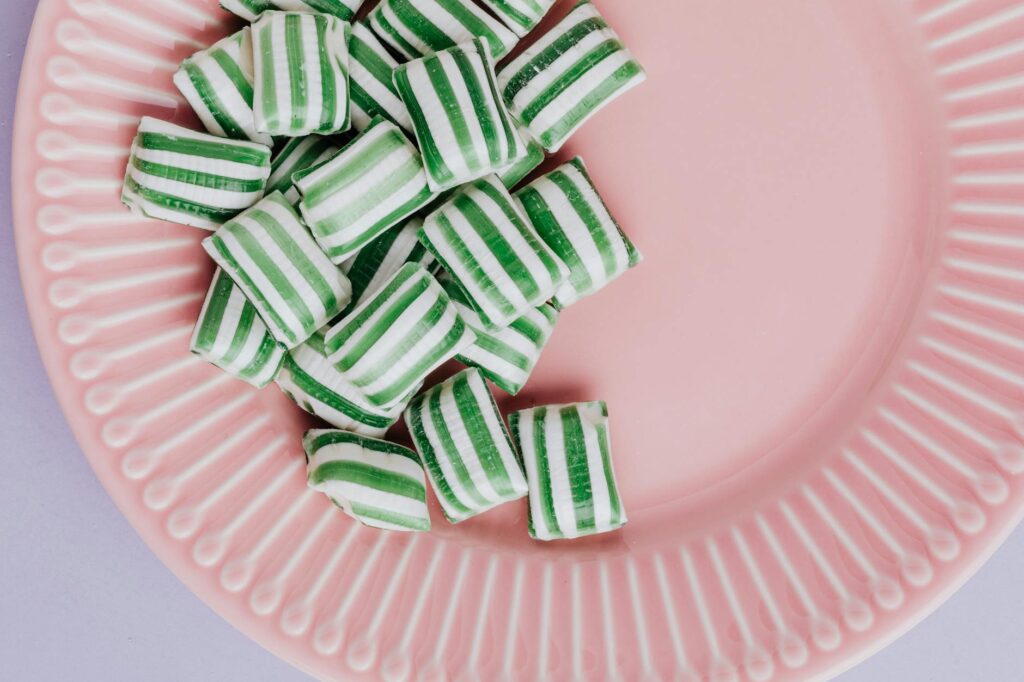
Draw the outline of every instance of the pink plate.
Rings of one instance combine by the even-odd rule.
[[[525,505],[515,504],[454,528],[436,517],[433,534],[412,536],[364,530],[305,488],[299,435],[306,421],[274,387],[256,392],[190,356],[186,343],[211,271],[194,229],[133,218],[117,202],[127,148],[141,114],[191,121],[170,80],[176,62],[231,28],[213,0],[42,0],[32,34],[19,94],[14,171],[19,256],[36,336],[64,410],[102,483],[151,547],[196,593],[247,634],[315,676],[331,679],[805,679],[835,673],[883,646],[932,609],[970,575],[1015,525],[1024,504],[1024,123],[1024,6],[1017,0],[772,0],[600,2],[602,9],[649,70],[650,80],[584,127],[565,153],[581,153],[621,222],[646,253],[646,264],[566,313],[529,389],[505,408],[556,400],[605,398],[611,408],[616,466],[631,522],[624,531],[574,543],[535,544],[525,535]]]

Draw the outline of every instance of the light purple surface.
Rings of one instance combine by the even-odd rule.
[[[111,502],[90,469],[61,414],[35,348],[20,287],[10,220],[10,140],[19,67],[35,5],[32,0],[0,0],[0,50],[4,56],[0,79],[0,292],[0,374],[6,386],[0,397],[3,469],[0,473],[0,679],[28,682],[62,679],[164,682],[241,680],[289,682],[309,679],[246,638],[200,602],[153,556]],[[1024,623],[1024,528],[1018,529],[980,572],[937,612],[897,642],[840,678],[844,682],[904,680],[1008,682],[1021,679],[1024,657],[1021,639]]]

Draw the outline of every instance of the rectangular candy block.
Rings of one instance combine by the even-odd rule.
[[[482,4],[489,9],[497,16],[517,35],[521,37],[525,36],[536,27],[555,3],[555,0],[481,0]]]
[[[395,85],[409,112],[432,189],[439,192],[504,169],[527,154],[526,146],[497,92],[491,59],[481,40],[475,40],[399,66],[395,72]]]
[[[248,26],[240,31],[185,59],[172,80],[210,133],[218,136],[252,141],[271,146],[273,141],[270,135],[256,131],[253,108],[253,65],[251,31]]]
[[[320,14],[267,11],[252,26],[254,73],[254,115],[256,130],[270,135],[296,137],[312,134],[327,134],[340,132],[350,128],[348,35],[349,24],[333,16]]]
[[[589,0],[582,0],[563,20],[516,58],[501,68],[498,74],[498,82],[505,101],[514,115],[549,152],[557,151],[574,132],[606,104],[645,80],[645,72]]]
[[[476,6],[471,0],[385,0],[368,16],[368,22],[375,33],[394,50],[408,60],[414,59],[470,41],[474,38],[483,38],[493,59],[500,59],[514,47],[519,38],[501,23]]]
[[[489,176],[464,187],[447,203],[429,215],[425,220],[419,238],[464,290],[487,330],[500,329],[544,303],[561,287],[568,274],[568,268],[544,243],[522,215],[517,205],[496,176]]]
[[[253,305],[247,300],[242,292],[219,267],[215,272],[206,298],[190,341],[190,351],[232,375],[258,388],[264,386],[274,379],[284,359],[286,350],[272,338]]]
[[[415,452],[396,444],[342,431],[326,430],[311,430],[306,432],[303,443],[307,458],[307,477],[310,488],[324,494],[346,513],[367,526],[389,530],[406,531],[425,531],[430,529],[429,512],[426,503],[426,485],[422,466]]]
[[[566,405],[543,406],[516,412],[509,416],[513,438],[519,448],[529,485],[529,533],[538,540],[573,538],[614,530],[624,525],[627,519],[617,488],[611,460],[607,407],[602,401]]]
[[[608,210],[593,184],[581,158],[577,157],[521,189],[515,196],[522,206],[531,224],[549,247],[568,265],[570,272],[568,280],[554,295],[555,305],[564,307],[596,292],[642,261],[642,256],[622,231]]]
[[[222,8],[250,22],[254,22],[263,12],[270,10],[278,10],[329,14],[346,21],[350,20],[356,13],[365,0],[219,0]]]
[[[223,223],[261,199],[270,171],[270,150],[266,145],[245,141],[227,139],[195,131],[149,117],[143,117],[132,145],[121,200],[132,212],[149,217],[215,231]]]
[[[433,277],[420,264],[410,263],[403,266],[384,287],[329,330],[325,345],[331,361],[364,393],[372,404],[386,409],[398,403],[431,372],[474,341],[475,335],[460,318],[447,295]]]
[[[292,177],[302,197],[299,208],[319,245],[335,263],[341,263],[385,230],[397,224],[427,204],[434,195],[429,189],[420,154],[396,125],[381,118],[376,118],[367,129],[329,161],[312,172]]]
[[[274,193],[223,226],[215,233],[203,241],[203,247],[243,291],[259,312],[274,338],[290,349],[300,344],[330,321],[350,301],[351,289],[348,279],[321,251],[291,205],[280,193]]]
[[[372,31],[360,22],[353,24],[349,42],[350,64],[350,93],[352,124],[358,130],[365,130],[376,116],[381,116],[411,133],[412,127],[408,113],[398,94],[393,81],[393,74],[398,64]]]
[[[439,501],[449,522],[457,523],[507,502],[524,497],[527,493],[527,485],[505,426],[482,375],[475,369],[468,369],[416,397],[405,412],[405,419]]]

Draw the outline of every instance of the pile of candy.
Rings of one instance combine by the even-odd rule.
[[[524,387],[564,307],[596,292],[639,262],[641,256],[612,217],[578,157],[511,192],[603,105],[644,80],[644,71],[589,0],[582,0],[519,55],[495,67],[545,17],[555,0],[385,0],[355,22],[364,0],[221,0],[222,6],[252,24],[185,60],[173,80],[208,131],[204,133],[144,117],[132,146],[121,199],[138,214],[213,231],[202,244],[217,266],[190,348],[217,367],[259,388],[274,382],[302,408],[336,428],[305,434],[309,484],[366,525],[395,530],[428,530],[427,478],[448,520],[455,524],[509,501],[529,496],[529,533],[536,539],[573,538],[620,528],[627,521],[612,471],[607,408],[603,402],[538,407],[510,414],[507,430],[487,381],[513,395]],[[469,368],[423,391],[426,377],[453,357]],[[381,440],[403,414],[417,451]]]

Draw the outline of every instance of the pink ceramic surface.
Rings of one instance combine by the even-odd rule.
[[[772,0],[600,2],[601,8],[649,70],[650,81],[588,123],[565,152],[582,154],[615,213],[648,257],[645,263],[600,294],[567,310],[528,390],[504,408],[571,399],[606,399],[611,406],[615,463],[631,522],[624,531],[575,543],[536,544],[525,536],[525,505],[516,503],[454,528],[437,517],[431,535],[395,535],[363,529],[305,488],[299,434],[307,421],[272,387],[258,393],[188,355],[187,340],[211,271],[194,229],[136,219],[117,202],[127,148],[141,114],[192,121],[170,80],[177,61],[231,29],[213,0],[42,0],[33,30],[19,97],[14,168],[19,255],[37,339],[65,412],[104,486],[156,553],[200,596],[251,637],[314,675],[334,679],[808,679],[841,670],[898,635],[952,592],[1010,531],[1024,506],[1024,47],[1024,5],[1014,0]]]

